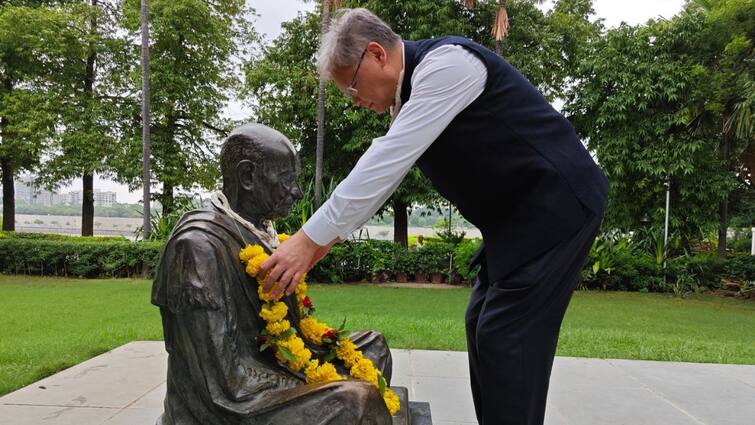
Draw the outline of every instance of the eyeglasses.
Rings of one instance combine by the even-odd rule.
[[[360,57],[360,59],[353,75],[352,80],[350,84],[346,89],[346,94],[353,98],[357,97],[358,91],[355,87],[358,72],[361,66],[364,57],[367,51],[367,47],[366,46]]]

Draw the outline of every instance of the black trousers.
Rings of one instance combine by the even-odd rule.
[[[601,217],[592,217],[576,235],[560,243],[537,258],[513,271],[503,279],[489,283],[484,260],[477,277],[466,314],[466,327],[472,395],[479,425],[543,425],[550,376],[562,320],[590,248],[600,226]]]

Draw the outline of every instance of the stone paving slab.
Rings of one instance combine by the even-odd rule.
[[[558,357],[555,361],[545,425],[755,425],[755,366],[588,359]],[[162,342],[133,342],[94,358],[0,398],[0,425],[152,425],[161,412],[165,391],[166,355]],[[476,423],[469,385],[467,353],[418,350],[392,350],[394,361],[392,385],[407,386],[411,400],[429,402],[434,425],[471,425]]]

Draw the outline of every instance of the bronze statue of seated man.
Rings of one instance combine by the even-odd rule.
[[[298,156],[291,142],[279,132],[258,123],[237,128],[225,142],[221,150],[222,191],[215,196],[210,207],[189,212],[181,218],[165,245],[153,284],[152,303],[160,307],[168,360],[167,387],[163,413],[157,421],[158,425],[297,424],[391,424],[391,416],[377,388],[373,384],[353,379],[308,385],[301,371],[294,371],[279,363],[271,349],[262,351],[258,337],[266,325],[259,312],[263,304],[259,297],[257,281],[249,276],[239,258],[240,251],[249,244],[262,246],[269,255],[279,242],[270,220],[287,216],[294,202],[302,197],[298,182],[300,167]],[[369,331],[351,334],[350,338],[389,382],[391,374],[391,355],[382,334]],[[287,319],[296,330],[301,319],[295,293],[281,299],[288,307]],[[314,357],[325,354],[313,345],[308,347]],[[344,366],[334,362],[339,371],[344,374]]]

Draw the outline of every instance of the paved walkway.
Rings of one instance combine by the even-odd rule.
[[[555,362],[546,421],[548,425],[755,425],[755,366],[746,366],[568,358],[558,357]],[[152,425],[161,411],[165,388],[166,356],[162,342],[135,342],[123,346],[0,398],[0,425],[48,424],[61,425]],[[394,361],[394,385],[408,386],[411,400],[430,402],[434,425],[476,424],[469,388],[466,353],[416,350],[392,350]]]

